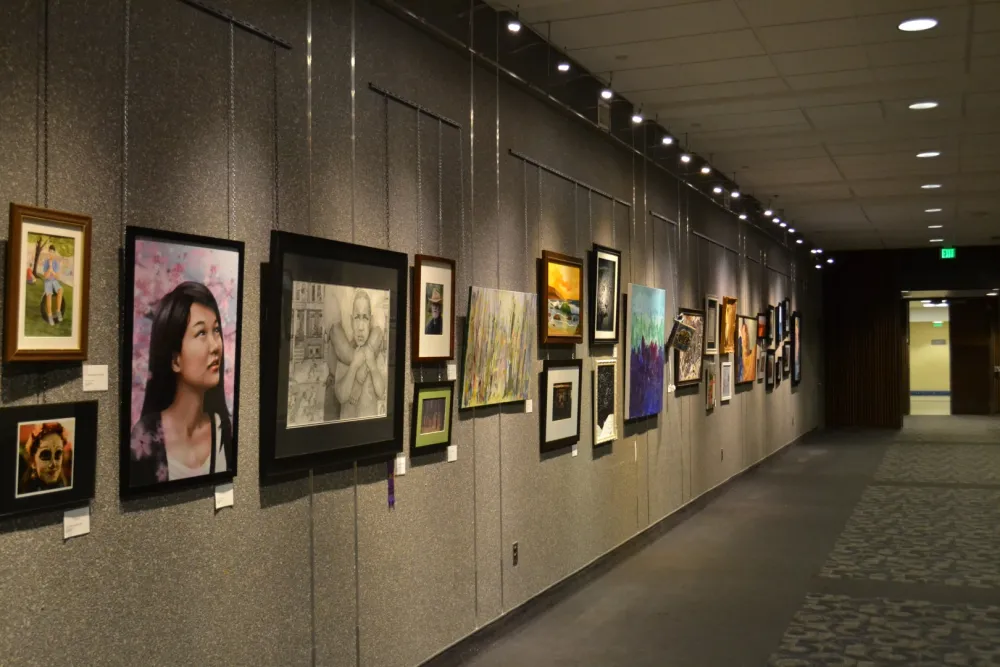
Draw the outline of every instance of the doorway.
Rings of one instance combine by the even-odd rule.
[[[909,318],[908,354],[909,362],[909,399],[911,415],[952,415],[951,330],[950,305],[947,299],[923,299],[910,301],[908,310]]]

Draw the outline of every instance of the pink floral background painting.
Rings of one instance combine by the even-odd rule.
[[[222,321],[225,373],[223,380],[227,406],[232,416],[234,405],[234,380],[237,372],[236,357],[237,308],[240,293],[239,276],[239,254],[234,250],[208,248],[171,242],[137,239],[135,245],[132,352],[131,422],[132,426],[139,420],[148,378],[149,351],[152,317],[159,300],[183,282],[194,281],[206,285],[213,294],[218,304]]]

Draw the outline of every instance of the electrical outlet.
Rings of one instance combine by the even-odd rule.
[[[517,566],[519,558],[518,547],[518,543],[514,541],[512,552],[512,562],[513,566]]]

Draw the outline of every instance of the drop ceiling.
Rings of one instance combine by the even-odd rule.
[[[518,0],[520,19],[592,72],[612,81],[612,88],[670,130],[764,203],[771,201],[812,242],[829,250],[925,247],[936,237],[951,245],[992,245],[1000,242],[1000,0]],[[906,33],[896,28],[903,19],[925,16],[937,18],[940,25],[928,32]],[[911,112],[909,104],[923,100],[939,101],[937,109]],[[941,151],[940,158],[917,159],[917,152]],[[498,9],[514,9],[513,3],[493,2]],[[940,190],[921,189],[927,183],[942,184]]]

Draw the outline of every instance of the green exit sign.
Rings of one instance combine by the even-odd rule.
[[[940,255],[942,259],[952,259],[956,258],[956,248],[941,248],[941,255]]]
[[[943,322],[933,322],[933,327],[935,328],[939,328],[943,327]]]

